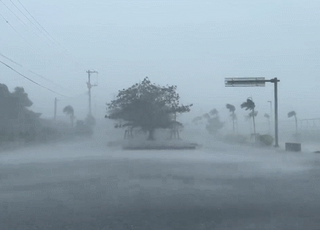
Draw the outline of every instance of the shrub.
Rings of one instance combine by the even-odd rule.
[[[225,141],[230,143],[241,144],[245,144],[247,141],[247,137],[243,135],[239,134],[227,134],[225,137]]]
[[[274,138],[270,135],[266,134],[264,135],[260,135],[259,140],[261,144],[267,146],[271,146],[274,140]]]

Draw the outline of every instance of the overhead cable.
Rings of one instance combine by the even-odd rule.
[[[59,46],[66,52],[67,52],[67,49],[64,47],[52,36],[51,35],[38,21],[30,12],[20,1],[21,0],[17,0],[19,3],[27,13],[39,26],[50,38],[51,40]]]
[[[27,28],[31,31],[34,35],[39,36],[35,31],[31,28],[21,19],[20,18],[12,9],[11,11],[11,8],[6,5],[2,0],[0,0],[0,1],[13,15]],[[47,43],[46,41],[47,45],[51,46],[50,45],[48,42]]]
[[[7,64],[1,61],[0,62],[0,63],[4,65],[8,68],[15,72],[19,75],[31,82],[51,92],[64,97],[68,97],[68,96],[61,94],[45,86],[44,86],[28,77],[21,73],[16,70]]]
[[[0,52],[0,56],[1,56],[15,64],[21,67],[26,69],[31,73],[38,76],[39,77],[55,85],[56,86],[60,87],[64,89],[65,89],[64,87],[60,85],[45,77],[27,68],[26,68],[22,65],[17,62],[6,56]]]
[[[27,44],[34,48],[20,33],[16,30],[4,16],[0,13],[0,15],[4,20],[11,28],[12,29],[24,40]]]
[[[10,1],[15,8],[31,23],[35,28],[49,40],[50,40],[50,42],[54,43],[49,36],[40,29],[39,28],[24,12],[11,0]]]

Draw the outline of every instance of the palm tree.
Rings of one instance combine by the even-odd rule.
[[[226,104],[226,108],[228,109],[231,114],[232,119],[233,123],[233,132],[235,132],[235,122],[236,118],[235,111],[236,110],[235,106],[234,106],[230,104]]]
[[[251,99],[247,99],[247,101],[242,103],[241,106],[241,108],[245,108],[247,110],[251,110],[250,114],[249,112],[249,117],[252,117],[253,121],[254,129],[254,134],[256,134],[255,123],[255,115],[256,117],[258,112],[255,112],[255,104]]]
[[[73,127],[74,119],[75,118],[74,114],[74,110],[72,106],[71,105],[67,105],[69,106],[64,107],[63,111],[65,114],[70,116],[71,124],[72,128]]]
[[[292,111],[288,113],[288,116],[289,118],[294,116],[295,120],[296,129],[296,133],[298,133],[297,120],[296,112],[294,111]]]

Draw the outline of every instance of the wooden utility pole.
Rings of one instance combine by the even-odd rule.
[[[91,100],[91,89],[93,86],[97,86],[96,85],[92,85],[91,83],[91,79],[90,78],[92,73],[98,73],[97,71],[93,71],[87,70],[89,71],[85,71],[88,73],[88,80],[87,84],[88,90],[89,102],[88,100],[89,104],[89,115],[92,115],[92,111]]]

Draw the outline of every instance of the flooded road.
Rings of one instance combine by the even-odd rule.
[[[62,143],[33,147],[0,153],[0,229],[5,230],[57,229],[62,230],[157,229],[272,229],[320,229],[320,155],[309,153],[287,153],[283,151],[254,149],[234,146],[204,147],[196,150],[131,151],[126,151],[93,141],[87,141],[80,143]]]

